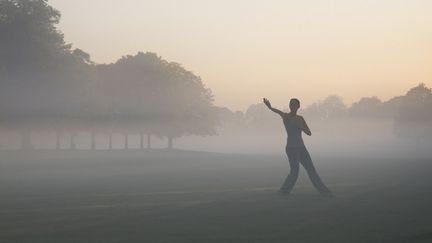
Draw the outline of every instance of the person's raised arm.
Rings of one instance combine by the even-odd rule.
[[[270,101],[268,99],[264,98],[263,97],[263,101],[266,106],[272,111],[282,116],[284,115],[282,114],[286,114],[285,113],[278,109],[272,107]]]

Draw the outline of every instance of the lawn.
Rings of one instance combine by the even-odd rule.
[[[293,194],[288,196],[279,195],[276,191],[289,171],[289,166],[283,154],[271,155],[248,155],[177,151],[161,151],[96,152],[84,151],[41,151],[26,153],[0,152],[0,243],[42,243],[147,242],[349,242],[432,242],[432,159],[370,158],[341,158],[317,157],[314,162],[322,178],[335,193],[335,198],[323,198],[314,190],[303,170]]]

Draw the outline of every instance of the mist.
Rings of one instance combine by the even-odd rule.
[[[400,112],[399,108],[384,115],[379,113],[375,118],[369,114],[360,116],[345,114],[332,117],[320,118],[318,114],[312,114],[313,105],[300,111],[299,115],[304,115],[312,132],[313,136],[304,136],[305,143],[315,155],[327,157],[401,157],[406,158],[411,156],[422,157],[430,156],[431,141],[427,135],[415,135],[421,130],[420,126],[429,126],[429,120],[417,122],[418,128],[413,127],[410,136],[399,136],[398,131],[406,128],[397,125],[397,117]],[[160,127],[160,122],[144,122],[138,120],[129,120],[123,124],[119,121],[107,122],[92,121],[91,127],[86,127],[87,123],[78,124],[71,127],[60,125],[61,130],[53,131],[46,127],[38,127],[37,123],[31,123],[15,129],[9,129],[5,125],[1,131],[0,145],[3,150],[21,150],[23,145],[23,137],[18,131],[25,129],[29,130],[32,148],[36,150],[70,150],[131,151],[138,150],[145,151],[150,149],[161,150],[170,148],[168,138],[164,136],[151,134],[145,127]],[[203,136],[186,133],[173,139],[174,150],[201,151],[223,153],[252,154],[283,154],[287,136],[282,121],[279,116],[271,113],[261,104],[255,104],[246,112],[239,111],[233,112],[227,108],[215,108],[214,116],[217,121],[213,133]],[[261,109],[253,115],[253,107]],[[346,108],[344,112],[348,113],[351,108]]]

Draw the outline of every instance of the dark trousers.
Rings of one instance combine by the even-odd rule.
[[[314,166],[311,158],[306,148],[304,147],[286,147],[286,152],[289,160],[290,166],[290,173],[285,180],[282,186],[281,185],[281,190],[288,193],[292,190],[298,178],[299,172],[299,164],[301,163],[306,170],[311,181],[315,188],[322,194],[330,194],[331,192],[325,185],[319,176]]]

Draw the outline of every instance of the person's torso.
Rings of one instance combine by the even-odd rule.
[[[304,147],[304,143],[302,137],[302,131],[300,127],[296,125],[296,119],[300,119],[300,117],[298,116],[294,116],[287,113],[283,117],[283,121],[287,134],[287,147]]]

